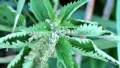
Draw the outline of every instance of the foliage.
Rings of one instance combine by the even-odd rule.
[[[0,14],[0,22],[1,20],[0,25],[0,30],[5,31],[6,31],[10,32],[13,27],[14,23],[14,19],[16,14],[16,11],[10,6],[6,4],[2,4],[4,5],[0,5],[0,10],[1,8],[0,12],[1,16]],[[19,31],[19,28],[23,26],[25,27],[25,25],[26,21],[24,16],[22,15],[20,15],[20,18],[19,18],[17,26],[16,31]]]
[[[110,56],[100,49],[95,45],[94,41],[91,40],[91,38],[96,38],[94,39],[101,38],[118,42],[120,42],[120,37],[113,33],[105,29],[100,25],[98,23],[92,22],[87,21],[79,19],[72,19],[70,18],[73,13],[74,12],[80,7],[85,4],[89,0],[79,0],[77,1],[66,5],[62,8],[61,8],[59,13],[55,13],[54,8],[52,8],[52,6],[49,0],[30,0],[29,6],[31,11],[34,15],[38,21],[38,23],[33,25],[34,26],[27,27],[20,25],[23,28],[13,33],[11,33],[5,36],[0,38],[0,47],[3,48],[22,48],[22,49],[15,59],[11,61],[11,62],[8,66],[8,68],[50,68],[49,65],[48,61],[50,57],[54,57],[57,58],[57,68],[79,68],[73,55],[77,53],[82,55],[94,58],[107,62],[111,62],[118,65],[120,64],[119,62]],[[80,38],[84,36],[88,37],[86,39]],[[19,23],[16,25],[20,24],[22,23]]]

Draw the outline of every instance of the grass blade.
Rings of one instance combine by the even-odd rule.
[[[13,28],[13,31],[11,32],[14,32],[18,21],[20,15],[22,11],[23,5],[24,7],[25,0],[19,0],[17,7],[17,10],[15,20]]]

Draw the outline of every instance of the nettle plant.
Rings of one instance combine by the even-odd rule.
[[[106,30],[100,25],[94,22],[91,22],[83,20],[71,18],[71,15],[81,6],[85,4],[89,0],[79,0],[75,2],[67,4],[63,8],[59,9],[59,12],[55,12],[58,10],[54,10],[54,9],[49,1],[50,0],[30,0],[29,6],[31,11],[35,16],[39,23],[36,24],[30,27],[26,27],[25,25],[19,25],[17,26],[17,30],[13,33],[11,33],[5,36],[0,38],[0,48],[22,48],[19,54],[12,60],[8,66],[8,68],[50,68],[48,62],[51,57],[56,58],[57,61],[56,62],[57,68],[79,68],[79,67],[73,55],[75,54],[79,54],[85,56],[86,56],[97,59],[107,62],[110,62],[119,65],[120,63],[116,60],[107,54],[103,51],[99,49],[91,39],[92,38],[101,38],[105,39],[119,42],[120,41],[119,36],[118,36],[111,32],[107,30]],[[80,38],[84,36],[87,38]],[[7,8],[10,9],[12,8]]]

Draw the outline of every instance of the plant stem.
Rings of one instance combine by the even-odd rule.
[[[86,20],[90,21],[92,18],[93,12],[94,10],[95,0],[89,0],[87,4],[86,12],[85,19]]]
[[[82,56],[80,54],[76,54],[75,57],[76,60],[80,68],[81,68],[81,64]]]
[[[0,57],[0,63],[8,63],[13,59],[14,59],[16,55],[13,55],[5,57]]]
[[[114,0],[107,0],[106,4],[104,8],[103,14],[103,18],[107,20],[109,19],[112,12],[112,11],[114,4]]]
[[[120,34],[120,13],[119,15],[120,11],[120,0],[117,0],[117,10],[116,15],[117,27],[117,32],[119,36]],[[120,63],[120,44],[119,42],[117,47],[118,53],[118,59]],[[120,64],[119,67],[120,68]]]

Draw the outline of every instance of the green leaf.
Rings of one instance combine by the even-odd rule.
[[[49,0],[43,0],[44,4],[47,9],[49,17],[53,20],[55,19],[55,14],[51,4]]]
[[[12,32],[14,32],[18,22],[20,14],[21,14],[23,6],[24,6],[25,2],[25,0],[19,0],[17,7],[17,10],[15,20],[13,30]]]
[[[95,22],[92,22],[79,19],[70,19],[70,25],[71,23],[74,24],[70,27],[73,28],[73,27],[76,28],[74,34],[76,31],[76,36],[78,34],[80,36],[88,36],[88,38],[92,39],[98,47],[102,49],[106,49],[116,47],[116,42],[114,41],[119,41],[120,40],[119,36],[118,36],[111,32],[104,29],[103,29],[105,26],[105,24],[103,28],[103,26],[100,26],[102,25]],[[101,20],[104,22],[107,22],[102,19]],[[65,26],[69,27],[68,26],[68,25],[65,24]],[[112,25],[111,21],[109,24]],[[106,27],[109,28],[109,26]],[[98,18],[97,16],[96,18]],[[99,36],[99,40],[98,38]],[[100,37],[101,36],[103,37]]]
[[[115,21],[110,20],[106,20],[98,16],[94,15],[93,14],[92,21],[94,21],[100,24],[106,28],[107,29],[113,32],[116,32],[116,25]],[[75,11],[77,12],[73,13],[72,18],[79,19],[84,19],[85,13],[85,11]],[[108,25],[108,23],[109,23],[109,24]]]
[[[74,38],[69,38],[69,40],[70,44],[74,47],[78,47],[83,49],[84,50],[90,51],[95,49],[93,47],[92,45],[92,42],[90,40],[86,39],[75,38],[73,37]]]
[[[14,19],[16,15],[16,11],[11,7],[8,5],[3,4],[5,5],[0,5],[0,10],[1,8],[0,13],[0,30],[5,31],[11,32],[14,24]],[[19,28],[19,27],[24,26],[25,26],[26,21],[24,17],[25,16],[20,15],[20,18],[19,18],[16,30],[17,31],[21,30]]]
[[[5,36],[0,38],[0,48],[20,48],[26,46],[32,46],[33,44],[37,42],[37,40],[28,42],[31,37],[30,33],[28,32],[14,32],[16,33],[11,33]],[[23,37],[24,37],[24,38],[23,39]]]
[[[60,22],[61,23],[66,20],[70,18],[73,13],[74,12],[81,6],[85,4],[85,3],[89,1],[87,0],[79,0],[76,2],[68,4],[62,8],[58,16],[58,18]]]
[[[28,55],[28,54],[30,50],[30,48],[28,47],[24,47],[16,57],[16,58],[11,61],[7,68],[22,68],[22,64],[24,63],[24,56]]]
[[[39,22],[44,21],[47,19],[48,19],[48,13],[43,1],[44,0],[30,0],[30,8],[33,13]]]
[[[116,42],[103,39],[92,39],[97,46],[101,49],[106,49],[113,48],[117,47],[117,43]]]
[[[79,26],[85,24],[90,25],[88,24],[93,24],[101,26],[101,25],[96,22],[91,21],[93,22],[89,21],[88,21],[80,19],[71,18],[69,19],[70,23],[71,24],[72,24],[76,26]]]
[[[25,0],[20,0],[18,1],[17,10],[17,15],[20,15],[22,11],[23,7],[25,3]]]
[[[97,22],[103,26],[107,29],[111,31],[116,33],[116,25],[115,21],[109,20],[105,20],[100,17],[96,16],[93,16],[93,17],[92,21],[96,21]],[[108,25],[108,23],[109,23],[109,24]]]
[[[102,60],[107,62],[109,59],[112,63],[116,64],[120,64],[119,62],[104,52],[97,47],[92,40],[88,39],[83,39],[72,37],[74,38],[70,38],[70,41],[71,39],[78,42],[79,43],[77,44],[81,44],[81,45],[80,45],[79,46],[75,44],[71,44],[73,47],[73,51],[75,51],[77,53],[81,54],[81,55],[90,57]],[[93,49],[89,50],[91,49],[87,50],[89,49],[86,49],[91,47]],[[71,43],[75,43],[71,41],[69,42]],[[82,46],[83,43],[85,44],[83,45]],[[88,46],[90,47],[85,47]],[[83,46],[84,46],[84,47],[83,48]]]
[[[73,47],[73,51],[76,53],[80,54],[80,55],[89,57],[101,60],[107,62],[107,59],[105,57],[100,55],[96,52],[95,53],[93,49],[93,51],[88,51],[84,50],[81,48],[79,48]]]
[[[14,42],[10,43],[11,42],[0,43],[0,48],[21,48],[27,46],[29,46],[27,45],[31,43],[27,43],[16,40],[18,41]]]
[[[25,32],[15,32],[17,33],[12,33],[0,38],[0,43],[2,43],[11,39],[17,38],[20,37],[24,37],[29,33]]]
[[[88,24],[90,25],[85,24],[83,25],[81,25],[74,31],[78,32],[78,35],[89,36],[94,36],[105,35],[103,34],[108,33],[107,30],[103,30],[102,27],[94,24]]]
[[[95,22],[92,22],[79,19],[70,19],[70,24],[73,24],[72,28],[73,26],[75,28],[74,32],[75,30],[76,35],[83,36],[97,36],[104,35],[108,35],[113,34],[109,31],[104,29],[103,26],[102,26],[99,24]]]
[[[69,43],[66,39],[62,38],[60,38],[56,46],[56,50],[57,58],[62,64],[63,62],[64,67],[67,68],[73,68],[72,56],[71,51],[71,47]]]

